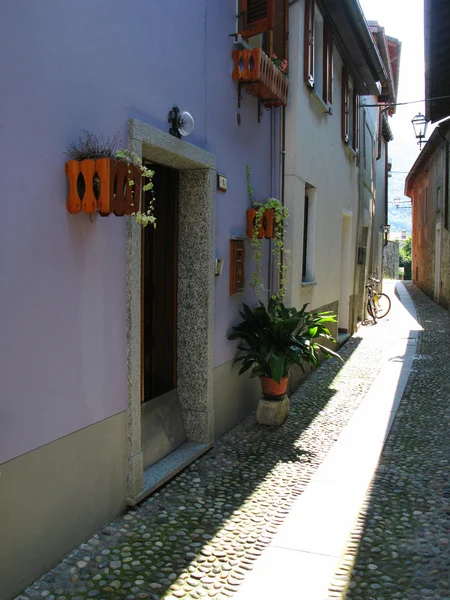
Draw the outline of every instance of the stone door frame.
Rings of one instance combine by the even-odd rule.
[[[214,155],[131,117],[128,121],[128,148],[140,158],[179,170],[179,255],[178,264],[177,387],[188,441],[211,444],[214,434],[213,383],[214,266],[214,249],[216,160]],[[127,228],[127,369],[128,377],[127,486],[128,502],[132,504],[142,494],[144,475],[141,436],[141,259],[142,242],[141,227],[130,217]]]

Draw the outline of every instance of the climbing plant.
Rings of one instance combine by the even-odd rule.
[[[273,240],[272,253],[274,266],[279,278],[279,287],[278,292],[272,296],[281,303],[286,293],[286,282],[288,265],[286,259],[290,251],[286,249],[284,245],[287,219],[288,219],[288,210],[277,198],[269,198],[260,202],[256,202],[253,197],[253,189],[251,183],[251,169],[247,163],[246,168],[247,190],[252,207],[256,211],[251,242],[255,264],[255,270],[252,276],[252,280],[250,284],[257,296],[263,291],[267,291],[264,287],[262,277],[262,268],[261,264],[262,254],[262,249],[264,238],[260,238],[258,234],[263,225],[266,211],[273,210],[274,217]]]

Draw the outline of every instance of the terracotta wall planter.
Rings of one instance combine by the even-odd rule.
[[[248,84],[247,89],[255,96],[261,99],[264,105],[269,106],[286,106],[289,85],[289,81],[285,75],[278,69],[264,52],[261,49],[257,48],[252,50],[233,50],[232,55],[234,62],[234,69],[231,77],[236,81]]]
[[[258,230],[258,238],[261,239],[264,237],[267,239],[273,238],[274,232],[274,209],[269,209],[264,212],[264,216],[261,224]],[[256,209],[252,208],[247,210],[247,228],[246,233],[249,238],[252,238],[255,225],[256,213]]]
[[[142,176],[139,167],[122,161],[109,158],[87,159],[81,161],[71,160],[66,162],[65,168],[69,183],[69,192],[66,204],[68,212],[72,214],[83,212],[90,214],[97,212],[102,216],[109,216],[112,212],[117,216],[130,215],[140,209],[141,184]],[[134,184],[130,185],[131,180]]]
[[[277,383],[274,379],[264,377],[260,377],[262,387],[263,395],[269,397],[280,397],[286,394],[288,381],[288,377],[286,376],[281,379],[280,383]]]

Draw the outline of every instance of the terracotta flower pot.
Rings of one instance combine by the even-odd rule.
[[[274,222],[274,208],[265,210],[263,218],[258,230],[258,239],[262,239],[264,236],[267,240],[273,238]],[[251,238],[253,237],[253,233],[255,226],[256,213],[256,209],[252,208],[247,210],[247,228],[246,232],[248,237]]]
[[[246,232],[248,237],[252,239],[255,225],[256,213],[256,209],[252,208],[247,210],[246,215],[247,213],[247,228]],[[262,223],[258,230],[258,239],[263,239],[265,232]]]
[[[260,377],[262,387],[263,395],[269,397],[278,397],[282,396],[286,394],[288,381],[288,376],[286,376],[281,379],[280,383],[278,383],[273,379],[264,377]]]
[[[266,239],[270,239],[273,238],[274,220],[275,216],[274,213],[274,209],[269,209],[265,211],[264,216],[264,234]]]

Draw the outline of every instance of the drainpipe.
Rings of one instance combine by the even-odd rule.
[[[281,175],[280,173],[281,181],[281,196],[280,200],[283,207],[285,204],[285,173],[286,151],[286,109],[283,105],[281,113],[281,164]],[[282,253],[281,258],[281,264],[283,265],[284,260],[284,256]]]
[[[273,177],[274,163],[273,156],[274,134],[274,120],[273,109],[270,112],[270,196],[273,197]],[[268,249],[268,303],[273,293],[273,283],[272,279],[273,275],[272,266],[272,240],[269,238]]]
[[[385,224],[388,225],[388,162],[389,164],[388,155],[388,142],[386,143],[385,158],[385,192],[384,190],[385,198]],[[388,233],[385,229],[384,236],[384,240],[383,247],[386,247],[388,242]]]

